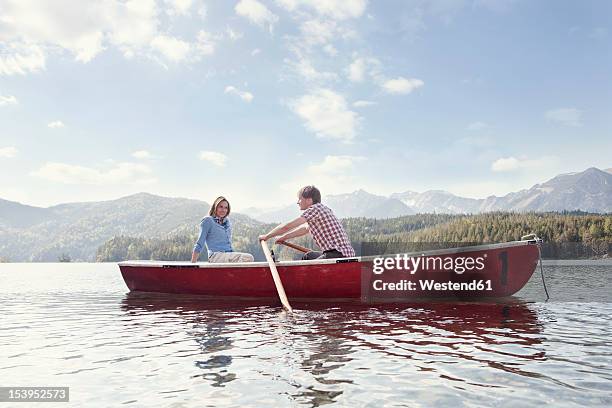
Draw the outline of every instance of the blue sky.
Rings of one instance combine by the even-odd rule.
[[[444,189],[463,196],[484,197],[528,188],[559,173],[611,167],[612,135],[612,2],[603,1],[450,0],[404,1],[242,0],[238,1],[138,0],[105,2],[0,0],[0,198],[43,206],[66,202],[112,199],[140,191],[212,201],[218,195],[227,195],[236,209],[290,204],[301,184],[316,184],[328,195],[362,189],[382,195],[409,190]]]

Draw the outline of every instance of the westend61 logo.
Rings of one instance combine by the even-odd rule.
[[[403,270],[408,272],[413,275],[420,270],[453,271],[458,274],[462,274],[467,271],[482,271],[485,267],[484,261],[487,255],[477,257],[425,256],[420,256],[414,257],[407,254],[398,254],[393,257],[376,257],[373,261],[373,273],[378,275],[387,270]]]

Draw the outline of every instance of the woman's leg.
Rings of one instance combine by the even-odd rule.
[[[235,252],[214,252],[209,259],[209,263],[224,263],[245,262],[253,262],[254,260],[253,256],[249,253]]]

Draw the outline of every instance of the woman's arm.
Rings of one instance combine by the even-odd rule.
[[[210,229],[212,218],[207,217],[202,220],[200,227],[200,234],[198,239],[194,246],[192,254],[191,261],[193,263],[197,262],[199,256],[206,242],[206,239]]]

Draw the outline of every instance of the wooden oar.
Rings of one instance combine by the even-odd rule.
[[[269,249],[266,242],[262,240],[261,245],[265,256],[268,262],[273,279],[280,299],[283,306],[287,311],[292,312],[292,309],[285,293],[283,285],[273,260]]]
[[[288,247],[296,250],[302,252],[307,253],[312,251],[311,249],[295,244],[289,242],[283,241],[276,241],[277,245],[278,244],[284,245]]]

